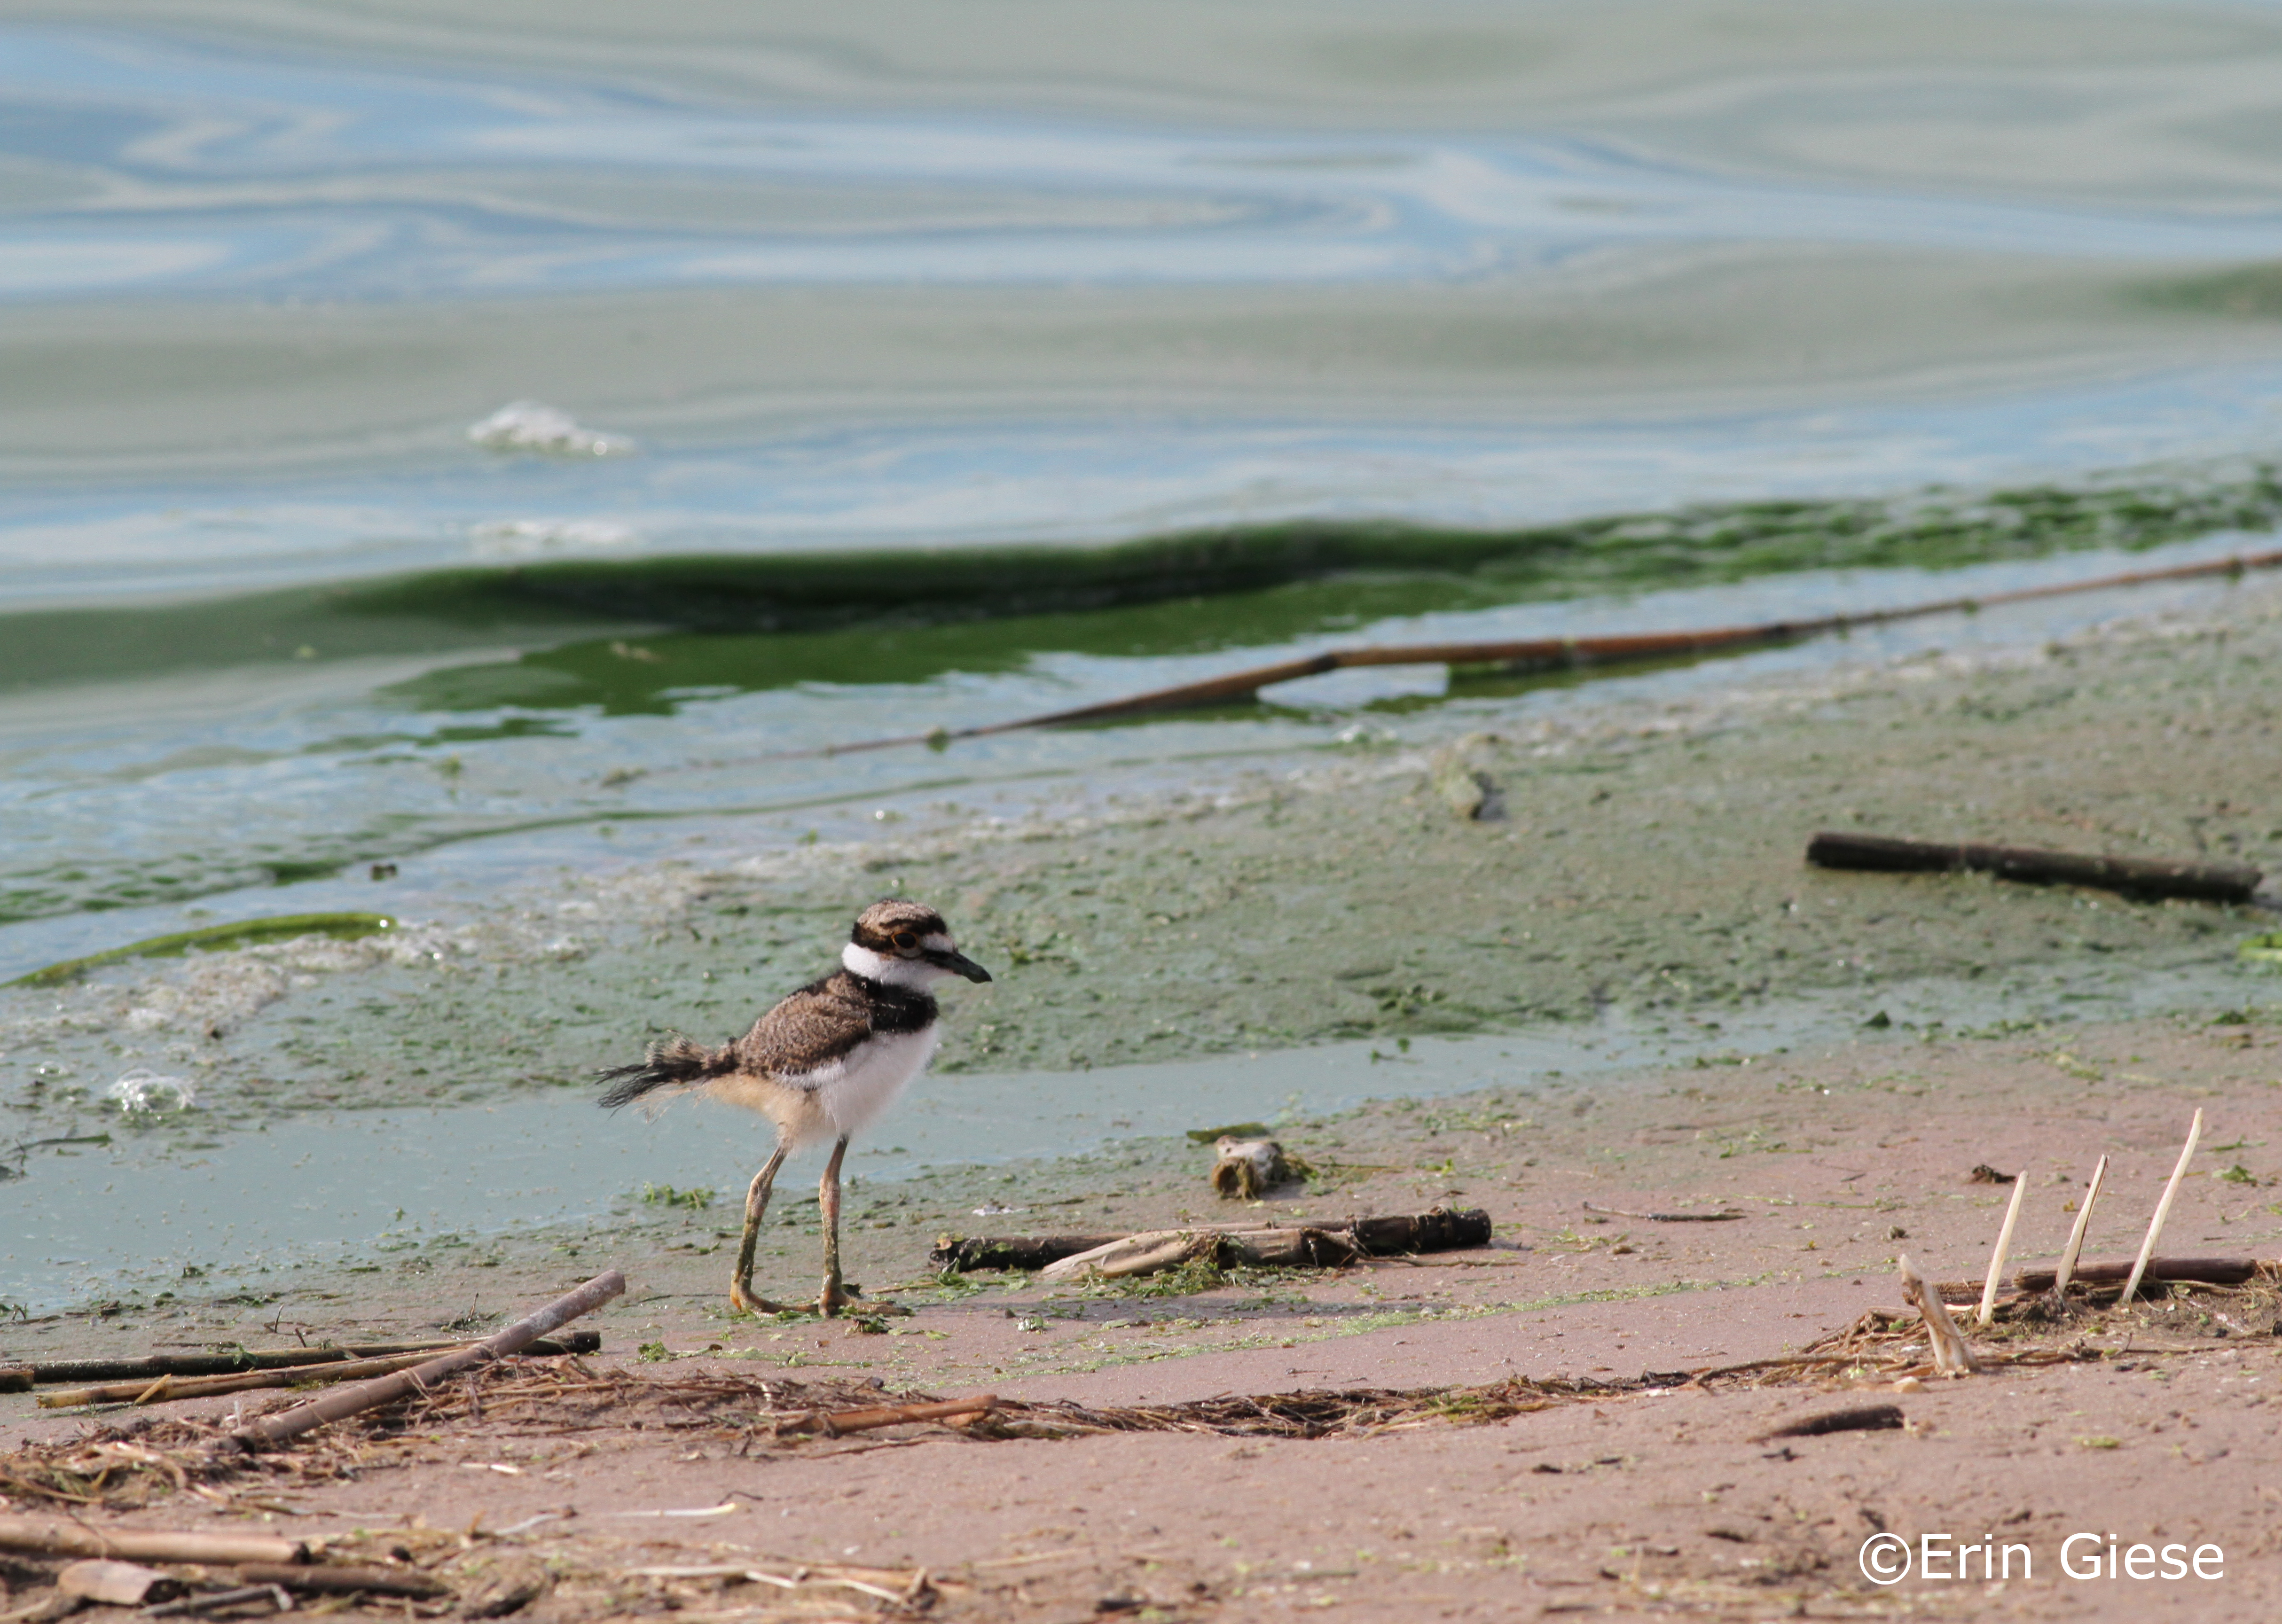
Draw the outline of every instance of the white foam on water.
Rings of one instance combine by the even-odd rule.
[[[588,429],[561,409],[527,399],[509,402],[467,429],[469,441],[485,449],[503,452],[530,452],[568,457],[601,457],[632,453],[634,443],[624,436]]]
[[[477,556],[493,559],[532,557],[557,552],[602,550],[638,546],[641,541],[639,533],[629,527],[607,521],[549,519],[490,522],[474,526],[470,534],[470,547]]]

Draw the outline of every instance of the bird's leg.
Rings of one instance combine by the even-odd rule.
[[[781,1312],[780,1306],[752,1295],[750,1283],[758,1237],[771,1197],[773,1179],[787,1156],[787,1146],[781,1139],[750,1184],[745,1205],[744,1226],[730,1293],[733,1307],[741,1311],[753,1313]]]
[[[839,1251],[839,1224],[841,1200],[840,1169],[849,1141],[845,1135],[837,1140],[819,1182],[819,1205],[824,1232],[824,1278],[817,1305],[819,1313],[827,1316],[835,1315],[848,1300],[843,1286]]]

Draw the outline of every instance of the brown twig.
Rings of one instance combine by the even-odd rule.
[[[1806,862],[1820,867],[1852,870],[1937,872],[1979,871],[2015,881],[2081,885],[2145,896],[2162,896],[2232,902],[2247,901],[2261,884],[2263,871],[2249,865],[2095,855],[1987,844],[1930,842],[1851,832],[1820,831],[1811,838]]]
[[[138,1405],[228,1394],[233,1392],[356,1380],[408,1368],[434,1357],[424,1349],[388,1357],[252,1371],[238,1374],[180,1378],[163,1373],[154,1380],[137,1380],[40,1394],[35,1402],[42,1408],[64,1408],[127,1401]]]
[[[1005,722],[772,754],[760,760],[781,760],[947,742],[1028,729],[1106,721],[1253,700],[1263,688],[1339,669],[1397,665],[1496,666],[1509,672],[1544,671],[1745,649],[1879,624],[2164,581],[2214,577],[2282,566],[2282,549],[1970,598],[1960,597],[1882,610],[1719,628],[1596,638],[1556,638],[1513,641],[1366,646],[1336,650],[1098,703]]]
[[[37,1384],[90,1383],[194,1376],[225,1375],[253,1371],[327,1365],[464,1347],[466,1337],[339,1346],[234,1350],[205,1354],[163,1354],[128,1359],[78,1359],[35,1363],[28,1367]],[[521,1351],[527,1356],[594,1353],[601,1348],[598,1334],[584,1331],[532,1342]]]
[[[1736,1209],[1702,1213],[1675,1212],[1642,1212],[1598,1207],[1585,1202],[1582,1210],[1594,1213],[1637,1220],[1665,1223],[1735,1221],[1744,1218],[1748,1214]]]
[[[544,1334],[620,1295],[626,1288],[624,1275],[614,1268],[481,1342],[417,1366],[346,1388],[276,1416],[262,1418],[230,1435],[234,1442],[248,1450],[275,1445],[318,1427],[430,1388],[438,1381],[462,1368],[516,1353]]]
[[[307,1560],[307,1550],[300,1542],[270,1536],[205,1534],[141,1529],[98,1530],[79,1522],[17,1517],[0,1517],[0,1548],[76,1557],[127,1560],[235,1565],[244,1563],[297,1564]]]

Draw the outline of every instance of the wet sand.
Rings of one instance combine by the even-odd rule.
[[[1630,1386],[1486,1426],[1449,1419],[1316,1441],[1155,1434],[990,1442],[917,1427],[838,1442],[756,1439],[736,1415],[624,1411],[567,1430],[545,1408],[422,1427],[375,1449],[353,1481],[248,1481],[219,1505],[174,1496],[135,1519],[169,1527],[257,1522],[284,1531],[508,1528],[546,1512],[576,1512],[503,1538],[415,1545],[460,1578],[536,1556],[558,1575],[532,1618],[752,1607],[757,1592],[625,1571],[742,1558],[927,1569],[950,1583],[937,1617],[1082,1618],[1114,1597],[1170,1618],[1240,1617],[1326,1605],[1362,1618],[1913,1613],[2076,1618],[2261,1616],[2282,1598],[2269,1505],[2282,1459],[2265,1393],[2282,1372],[2271,1293],[2204,1295],[2038,1332],[1998,1326],[1982,1347],[2078,1345],[2081,1363],[1995,1372],[1906,1394],[1842,1371],[1761,1388],[1680,1388],[1675,1373],[1779,1357],[1898,1298],[1891,1260],[1903,1249],[1944,1280],[1978,1275],[2009,1192],[1970,1179],[1976,1164],[2025,1170],[2020,1261],[2053,1257],[2092,1161],[2115,1158],[2086,1256],[2128,1257],[2197,1106],[2208,1125],[2168,1229],[2166,1253],[2282,1257],[2273,1145],[2282,1141],[2282,1026],[2270,1010],[2247,1020],[2189,1017],[1971,1040],[1872,1037],[1836,1050],[1634,1078],[1619,1088],[1541,1087],[1369,1110],[1286,1130],[1295,1150],[1347,1170],[1335,1189],[1285,1188],[1254,1217],[1480,1205],[1497,1226],[1490,1248],[1323,1274],[1275,1274],[1170,1296],[1141,1284],[1051,1292],[1020,1276],[907,1286],[888,1328],[728,1317],[719,1257],[655,1239],[604,1250],[631,1275],[628,1296],[595,1317],[608,1350],[587,1365],[664,1383],[720,1373],[1126,1405],[1323,1388],[1466,1387],[1517,1376]],[[602,1254],[535,1266],[398,1276],[348,1303],[308,1292],[240,1311],[229,1327],[250,1341],[412,1332],[435,1324],[437,1303],[539,1301],[588,1271]],[[1885,1594],[1860,1577],[1856,1551],[1878,1528],[2028,1543],[2035,1576],[2001,1586],[1913,1579]],[[1145,1225],[1241,1210],[1203,1192],[1203,1153],[1130,1172],[1112,1200],[973,1219],[969,1230]],[[2224,1580],[2091,1583],[2059,1574],[2059,1543],[2078,1530],[2224,1550]],[[17,1351],[210,1340],[225,1327],[212,1309],[167,1326],[75,1321],[19,1327]],[[1761,1435],[1803,1415],[1875,1399],[1902,1405],[1905,1429],[1767,1442]],[[924,1248],[925,1226],[856,1229],[856,1255],[875,1295]],[[6,1398],[14,1435],[58,1439],[89,1424]],[[1732,1222],[1662,1224],[1591,1211],[1743,1211]],[[616,1512],[734,1507],[687,1523],[629,1524]],[[771,1274],[796,1279],[814,1242],[803,1228]],[[221,1416],[238,1400],[151,1408]]]

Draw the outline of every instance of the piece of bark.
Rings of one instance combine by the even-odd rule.
[[[2247,1258],[2201,1257],[2151,1258],[2144,1276],[2144,1281],[2195,1283],[2230,1286],[2246,1283],[2258,1272],[2257,1261]],[[2072,1283],[2089,1286],[2117,1284],[2128,1280],[2134,1265],[2131,1262],[2114,1261],[2078,1264],[2072,1273]],[[2034,1293],[2050,1290],[2055,1283],[2056,1270],[2022,1270],[2014,1276],[2014,1285],[2022,1291]]]
[[[1060,1282],[1090,1277],[1108,1280],[1138,1277],[1172,1268],[1216,1249],[1218,1237],[1210,1231],[1184,1229],[1145,1232],[1112,1241],[1105,1245],[1058,1260],[1039,1272],[1041,1280]]]
[[[29,1365],[0,1366],[0,1392],[21,1392],[32,1390],[36,1378],[35,1367]]]
[[[97,1558],[71,1562],[57,1574],[57,1588],[63,1593],[92,1604],[124,1607],[140,1607],[149,1603],[168,1600],[182,1589],[181,1582],[151,1567],[115,1559]]]
[[[1978,1360],[1953,1322],[1939,1293],[1930,1288],[1904,1253],[1898,1259],[1898,1268],[1906,1298],[1919,1311],[1927,1330],[1933,1360],[1938,1373],[1958,1377],[1978,1370]]]
[[[307,1549],[299,1542],[269,1536],[232,1534],[222,1535],[136,1528],[104,1528],[77,1521],[8,1516],[0,1518],[0,1548],[42,1552],[53,1555],[146,1562],[191,1563],[233,1566],[244,1563],[299,1564],[307,1561]]]
[[[1973,843],[1931,842],[1826,830],[1812,836],[1805,856],[1810,863],[1825,868],[1890,872],[1978,871],[2016,881],[2082,885],[2131,894],[2232,902],[2247,901],[2263,880],[2263,871],[2248,865],[2083,855],[2042,849]]]
[[[1267,1190],[1286,1181],[1291,1175],[1281,1144],[1268,1139],[1242,1140],[1223,1136],[1215,1143],[1216,1161],[1210,1172],[1210,1182],[1222,1199],[1256,1200]]]
[[[125,1359],[82,1359],[36,1362],[31,1367],[34,1380],[40,1385],[155,1380],[162,1376],[205,1376],[338,1363],[454,1349],[467,1345],[469,1338],[458,1337],[344,1346],[235,1350],[222,1353],[159,1355]],[[595,1353],[602,1347],[599,1333],[580,1331],[534,1342],[521,1351],[529,1357]]]
[[[258,1419],[229,1435],[243,1449],[254,1450],[279,1443],[319,1427],[430,1388],[434,1383],[464,1368],[515,1353],[570,1320],[602,1306],[625,1291],[625,1276],[614,1268],[477,1344],[412,1368],[349,1386],[279,1414]]]
[[[1852,1407],[1807,1417],[1759,1435],[1756,1442],[1826,1435],[1841,1432],[1898,1429],[1905,1426],[1904,1413],[1898,1405],[1890,1404]]]

